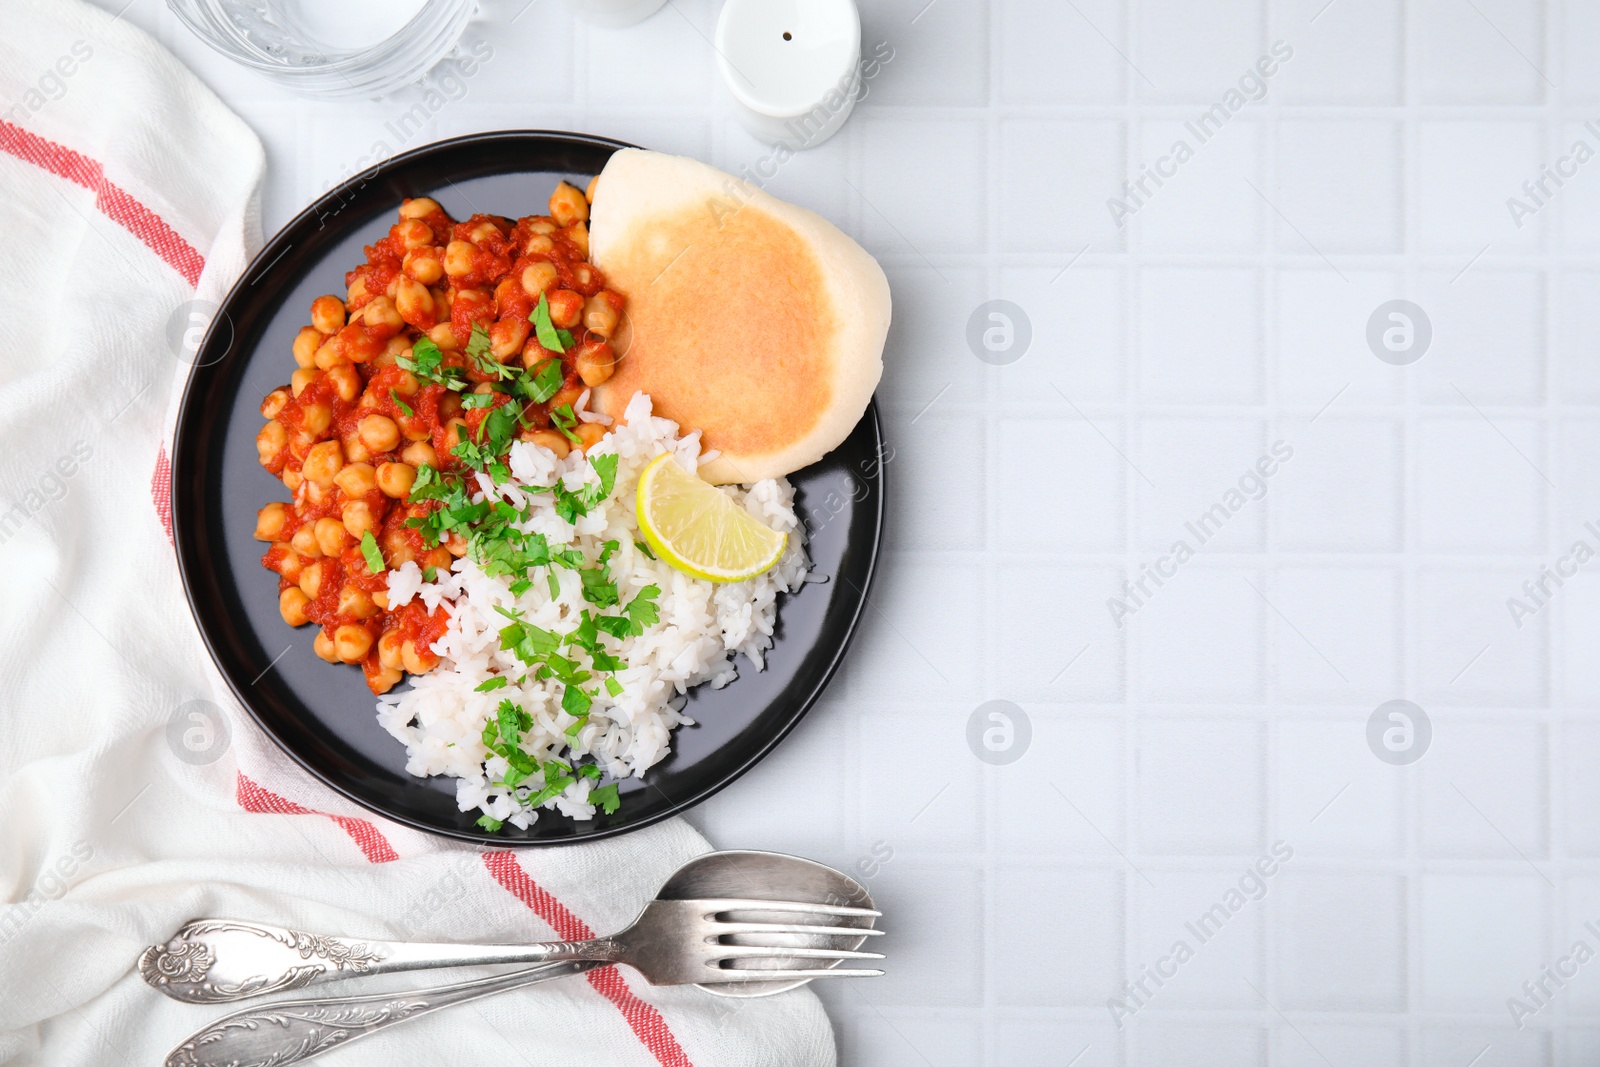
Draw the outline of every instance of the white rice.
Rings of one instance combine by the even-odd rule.
[[[533,728],[522,732],[518,746],[536,760],[574,761],[592,755],[606,775],[603,783],[579,776],[564,792],[540,805],[581,820],[593,817],[589,793],[606,782],[642,774],[669,754],[672,728],[691,721],[681,714],[689,688],[706,682],[717,689],[736,678],[735,653],[742,653],[759,670],[772,640],[777,594],[799,589],[807,570],[803,528],[793,512],[791,486],[783,478],[723,489],[765,524],[789,534],[788,548],[776,567],[747,582],[715,584],[692,578],[641,552],[634,503],[638,473],[657,455],[669,451],[691,471],[703,462],[698,431],[680,437],[675,422],[652,416],[650,398],[636,395],[619,424],[584,457],[575,453],[560,461],[548,450],[517,441],[507,457],[512,479],[500,487],[478,474],[476,499],[500,497],[517,508],[532,507],[531,516],[516,528],[544,534],[552,547],[577,546],[592,564],[607,540],[619,543],[609,569],[624,604],[647,585],[658,586],[659,621],[637,636],[608,642],[608,648],[627,665],[613,675],[622,692],[613,697],[597,679],[584,687],[594,696],[587,723],[570,739],[564,732],[577,720],[560,706],[564,686],[558,679],[535,680],[516,656],[500,647],[499,632],[508,622],[494,607],[521,612],[525,621],[563,635],[573,630],[586,607],[577,571],[553,566],[561,594],[553,598],[542,573],[520,597],[510,590],[515,576],[491,577],[465,557],[428,584],[414,562],[391,571],[387,584],[392,607],[418,597],[430,610],[444,603],[449,618],[447,631],[433,647],[441,665],[378,700],[378,721],[407,748],[409,774],[456,776],[458,806],[525,829],[539,816],[523,802],[545,784],[538,774],[509,791],[500,783],[508,762],[485,747],[481,734],[500,703],[508,698],[532,716]],[[572,525],[555,513],[552,493],[521,493],[519,486],[551,486],[559,477],[570,491],[595,480],[588,458],[611,452],[620,456],[612,495]],[[506,687],[479,693],[474,688],[498,673],[511,681]]]

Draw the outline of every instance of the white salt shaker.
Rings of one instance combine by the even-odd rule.
[[[769,144],[782,143],[795,150],[812,147],[828,139],[842,126],[862,91],[860,64],[861,25],[853,0],[726,0],[715,32],[720,73],[732,95],[740,122],[750,133]]]
[[[575,12],[582,18],[596,25],[608,28],[622,28],[644,20],[663,7],[667,0],[568,0]]]

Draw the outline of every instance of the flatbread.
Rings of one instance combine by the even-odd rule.
[[[619,420],[635,392],[649,393],[656,413],[702,433],[704,446],[722,453],[699,471],[711,483],[745,483],[791,473],[820,459],[846,438],[862,416],[882,374],[882,351],[892,312],[888,283],[879,265],[866,251],[824,219],[696,160],[627,148],[614,154],[597,180],[589,222],[591,259],[628,301],[624,325],[615,342],[619,357],[614,376],[594,392],[595,407]]]

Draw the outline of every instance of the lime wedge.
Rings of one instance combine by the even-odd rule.
[[[639,476],[636,502],[637,518],[646,541],[658,557],[689,576],[714,582],[735,582],[757,577],[776,564],[784,552],[787,536],[762,524],[726,493],[684,469],[666,452],[650,462]]]

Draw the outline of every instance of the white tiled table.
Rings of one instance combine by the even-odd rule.
[[[1518,1031],[1506,1002],[1580,940],[1600,950],[1584,921],[1600,919],[1600,657],[1600,561],[1591,563],[1518,629],[1506,603],[1600,519],[1600,162],[1590,162],[1519,229],[1505,203],[1565,153],[1600,107],[1600,5],[1477,0],[988,0],[866,0],[864,40],[895,52],[839,137],[783,166],[771,190],[831,216],[884,262],[897,308],[880,399],[894,451],[886,564],[856,649],[825,702],[764,765],[691,816],[717,844],[795,851],[858,871],[889,912],[890,977],[824,988],[848,1064],[1421,1065],[1451,1067],[1586,1063],[1600,1060],[1600,962],[1591,962]],[[318,193],[379,155],[462,132],[510,126],[585,129],[739,168],[768,153],[734,124],[711,61],[714,0],[678,0],[644,25],[620,33],[577,26],[556,0],[488,0],[467,39],[490,42],[494,57],[420,128],[403,118],[420,94],[373,103],[312,103],[280,93],[199,47],[153,0],[135,0],[127,17],[157,33],[259,131],[270,152],[263,213],[270,231]],[[1119,230],[1105,201],[1154,163],[1280,39],[1294,54]],[[1279,440],[1294,453],[1119,629],[1106,602],[1159,558]],[[1394,767],[1368,749],[1366,722],[1378,704],[1403,697],[1427,709],[1434,737],[1420,761]],[[1432,347],[1410,366],[1382,363],[1365,342],[1369,315],[1395,297],[1415,301],[1432,321]],[[1031,747],[1016,763],[987,766],[967,746],[968,716],[990,699],[1015,701],[1031,720]],[[1032,326],[1032,346],[1009,366],[982,363],[965,340],[973,309],[995,297],[1019,304]],[[1182,941],[1194,951],[1119,1031],[1107,1002]],[[1279,840],[1294,851],[1235,914],[1226,894]],[[1203,942],[1186,926],[1220,902],[1228,916]]]

